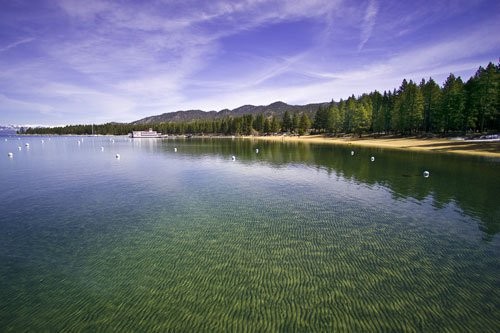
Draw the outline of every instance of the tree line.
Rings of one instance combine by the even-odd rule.
[[[282,120],[275,116],[271,116],[267,117],[262,114],[255,116],[250,114],[239,117],[227,117],[222,119],[202,120],[194,120],[186,122],[168,122],[152,124],[131,124],[109,123],[101,125],[70,125],[62,127],[44,128],[35,128],[21,129],[20,134],[30,134],[47,135],[51,134],[62,135],[68,134],[73,135],[89,135],[93,134],[106,135],[125,135],[134,131],[145,131],[151,128],[158,132],[165,134],[177,135],[194,134],[201,135],[205,134],[228,135],[270,135],[285,132],[296,133],[300,135],[306,134],[311,128],[311,121],[308,115],[305,113],[298,114],[285,111]]]
[[[332,102],[328,107],[320,108],[316,114],[314,124],[315,131],[329,133],[354,133],[360,135],[364,133],[393,133],[407,135],[422,133],[446,134],[496,131],[500,131],[500,66],[490,63],[486,68],[480,67],[475,74],[465,84],[460,77],[450,74],[441,88],[431,77],[427,82],[424,78],[419,84],[404,79],[398,90],[380,92],[376,91],[357,97],[351,96],[347,100],[336,103]]]
[[[324,107],[319,107],[312,122],[307,113],[294,113],[286,111],[282,117],[249,114],[239,117],[227,117],[222,119],[198,120],[139,125],[111,123],[100,125],[72,125],[63,127],[22,129],[21,133],[32,134],[103,134],[122,135],[139,130],[146,130],[151,127],[158,132],[175,135],[190,134],[243,135],[263,135],[284,132],[302,135],[312,132],[336,135],[341,134],[391,134],[412,135],[422,133],[429,133],[445,135],[452,133],[486,133],[500,130],[500,66],[489,63],[485,68],[479,67],[475,74],[464,83],[460,77],[450,74],[441,88],[432,78],[421,80],[420,84],[404,79],[398,90],[380,92],[376,91],[356,97],[353,95],[346,100],[334,101]]]

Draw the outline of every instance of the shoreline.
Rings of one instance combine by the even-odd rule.
[[[446,153],[487,157],[500,158],[500,141],[494,142],[455,140],[436,138],[431,139],[412,137],[403,138],[395,137],[379,137],[381,138],[365,137],[361,138],[353,137],[338,138],[334,137],[327,137],[320,135],[309,135],[305,136],[242,136],[236,138],[282,142],[299,142],[304,143],[327,144],[362,147],[425,152],[436,153]]]

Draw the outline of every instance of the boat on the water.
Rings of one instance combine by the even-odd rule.
[[[166,135],[161,135],[163,134],[156,132],[158,131],[153,131],[151,128],[147,131],[133,131],[130,135],[131,138],[159,138],[166,137]]]

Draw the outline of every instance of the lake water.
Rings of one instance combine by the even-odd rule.
[[[320,145],[277,143],[235,139],[130,140],[123,137],[10,137],[0,139],[0,331],[155,331],[159,332],[242,331],[317,331],[500,332],[500,160],[494,159]],[[421,176],[426,169],[431,177]]]

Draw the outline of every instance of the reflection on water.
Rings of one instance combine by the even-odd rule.
[[[369,185],[381,185],[391,190],[395,198],[413,198],[420,201],[432,198],[432,204],[437,208],[442,208],[451,203],[458,205],[464,213],[478,219],[480,228],[488,239],[500,231],[500,206],[497,201],[500,196],[500,159],[442,154],[412,152],[320,144],[281,142],[270,142],[258,140],[207,138],[205,139],[149,140],[135,140],[134,145],[168,153],[173,152],[173,146],[181,147],[178,154],[191,157],[210,156],[217,156],[223,159],[230,159],[233,154],[239,163],[261,163],[277,168],[292,164],[303,164],[327,171],[331,175]],[[429,171],[430,178],[423,177],[423,171]],[[369,158],[376,157],[374,162]]]

